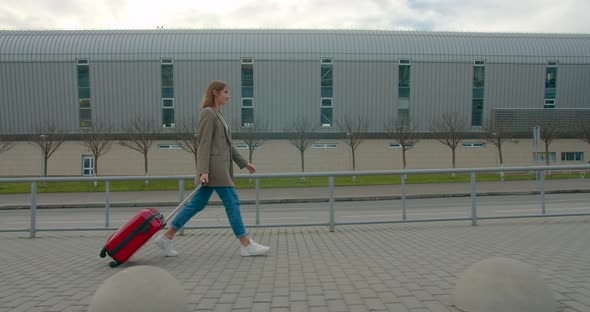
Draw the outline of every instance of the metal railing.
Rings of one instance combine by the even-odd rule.
[[[477,225],[478,220],[489,219],[545,217],[582,216],[590,215],[590,211],[585,213],[547,214],[545,206],[545,172],[580,172],[582,179],[586,171],[590,170],[590,165],[574,165],[570,166],[540,166],[473,168],[412,170],[368,171],[319,172],[311,173],[288,173],[236,175],[235,178],[242,178],[255,179],[255,191],[256,223],[247,227],[281,227],[304,226],[328,226],[330,231],[334,232],[336,225],[355,224],[370,224],[443,221],[457,221],[462,220],[471,221],[471,225]],[[194,175],[184,175],[180,176],[113,176],[91,177],[52,177],[0,178],[0,183],[31,182],[30,223],[29,228],[11,229],[0,229],[0,232],[29,232],[31,237],[35,237],[36,232],[43,231],[82,231],[105,230],[116,230],[117,228],[110,226],[110,210],[111,206],[110,195],[110,181],[155,180],[178,180],[178,186],[179,204],[184,198],[184,180],[193,179]],[[328,203],[329,214],[327,222],[292,224],[260,224],[260,179],[271,178],[291,178],[293,177],[328,177]],[[104,227],[62,228],[41,228],[37,226],[37,183],[42,182],[81,182],[84,181],[105,181],[105,222]],[[401,200],[402,215],[400,219],[372,221],[359,221],[337,222],[335,218],[334,178],[343,176],[400,176]],[[450,218],[408,219],[407,215],[406,194],[406,179],[408,175],[441,174],[466,174],[470,174],[471,196],[471,215],[466,217]],[[477,173],[498,173],[517,172],[535,173],[538,191],[540,197],[541,213],[536,215],[511,215],[489,216],[484,217],[478,216],[477,203]],[[227,228],[227,226],[186,226],[187,229],[196,229]]]

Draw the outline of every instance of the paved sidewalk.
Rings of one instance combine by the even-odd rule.
[[[250,233],[258,241],[273,248],[267,257],[243,258],[238,255],[238,242],[233,238],[230,230],[187,230],[187,235],[177,238],[178,258],[165,258],[153,244],[149,243],[137,252],[128,263],[114,269],[109,268],[107,259],[99,258],[99,252],[110,232],[45,232],[33,239],[26,238],[28,233],[0,233],[1,262],[0,311],[86,311],[97,288],[110,276],[130,266],[149,265],[162,268],[179,280],[190,303],[190,311],[439,311],[460,311],[452,306],[452,294],[460,274],[471,265],[486,258],[497,256],[514,258],[534,266],[554,293],[562,312],[590,311],[590,217],[569,217],[484,221],[474,228],[465,222],[450,222],[339,226],[333,234],[323,227],[251,229]]]
[[[239,245],[229,229],[203,230],[186,230],[186,235],[177,237],[176,246],[181,256],[166,259],[152,242],[146,244],[126,264],[114,269],[109,268],[107,259],[99,258],[99,252],[111,232],[37,232],[37,238],[30,239],[28,233],[0,233],[0,311],[86,311],[97,288],[110,276],[130,266],[149,265],[162,268],[178,279],[185,290],[192,311],[445,311],[458,312],[451,300],[455,285],[462,272],[473,264],[486,258],[499,256],[513,258],[534,266],[553,292],[563,312],[590,311],[590,217],[565,217],[492,220],[481,220],[475,228],[466,221],[368,225],[339,225],[333,233],[325,227],[256,228],[248,230],[254,239],[273,248],[267,257],[243,258],[238,255]],[[89,205],[104,205],[104,193],[71,193],[67,194],[39,194],[39,206],[51,207]],[[178,192],[126,192],[112,194],[111,203],[125,205],[169,204],[178,201]],[[335,195],[338,200],[389,198],[399,196],[399,186],[336,187]],[[290,201],[327,200],[327,188],[261,190],[261,199],[269,201]],[[429,185],[408,185],[407,196],[465,196],[471,192],[469,183]],[[507,194],[536,192],[534,181],[477,183],[479,194]],[[590,192],[590,179],[546,181],[546,192]],[[0,194],[0,206],[16,208],[20,205],[27,207],[29,194],[9,196]],[[242,201],[252,201],[255,197],[253,190],[238,190]]]

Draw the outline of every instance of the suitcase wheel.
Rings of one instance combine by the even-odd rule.
[[[109,265],[111,268],[114,268],[118,266],[119,265],[121,264],[119,262],[115,260],[115,261],[110,262]]]
[[[103,248],[100,253],[100,257],[103,258],[106,256],[107,251],[106,247],[103,247]]]

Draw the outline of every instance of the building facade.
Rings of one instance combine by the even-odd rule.
[[[209,80],[222,79],[231,85],[232,100],[223,109],[224,115],[231,121],[236,144],[243,149],[239,130],[264,123],[264,143],[255,151],[254,160],[260,172],[292,172],[300,170],[299,152],[289,142],[286,131],[297,117],[308,120],[316,142],[306,152],[306,171],[351,170],[351,155],[341,126],[348,117],[360,117],[369,123],[357,152],[357,170],[384,170],[401,168],[400,146],[387,135],[386,126],[393,120],[409,121],[422,138],[408,153],[407,168],[443,168],[451,166],[450,149],[434,139],[433,124],[444,115],[454,115],[465,124],[465,138],[457,149],[457,167],[485,167],[498,165],[496,147],[484,139],[482,127],[490,120],[501,121],[512,135],[504,147],[504,165],[532,165],[548,156],[552,164],[585,162],[590,152],[590,145],[574,138],[570,126],[590,116],[590,35],[415,32],[331,30],[159,30],[53,31],[0,31],[0,134],[16,141],[16,146],[0,155],[0,176],[20,176],[39,175],[42,163],[39,149],[29,143],[31,135],[38,135],[51,125],[66,133],[66,141],[49,161],[48,175],[90,175],[93,156],[80,143],[80,136],[90,129],[107,125],[113,142],[122,140],[125,127],[138,120],[156,125],[153,135],[155,141],[149,153],[151,175],[186,174],[195,170],[192,155],[182,150],[173,138],[179,128],[196,128],[202,94]],[[100,175],[143,175],[143,155],[116,143],[100,160]],[[532,128],[547,118],[561,125],[559,139],[555,140],[547,156],[532,140]]]

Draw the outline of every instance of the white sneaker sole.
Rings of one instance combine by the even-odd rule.
[[[166,252],[166,250],[163,242],[161,241],[162,237],[163,236],[159,236],[154,239],[154,243],[161,249],[166,257],[174,257],[178,255],[179,254],[175,251],[174,250],[170,253]]]

